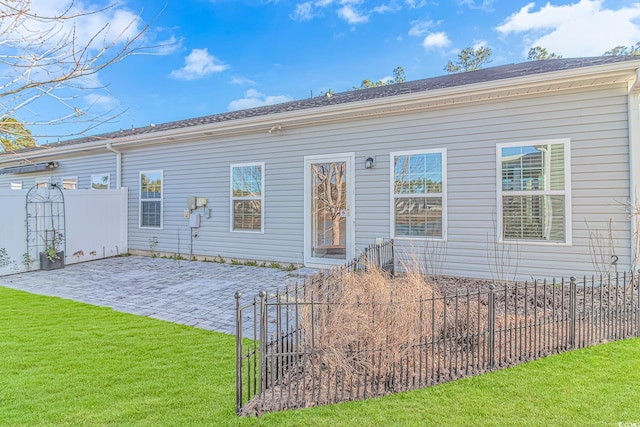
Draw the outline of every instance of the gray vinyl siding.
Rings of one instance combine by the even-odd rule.
[[[589,247],[589,231],[605,235],[608,224],[612,223],[614,247],[607,250],[618,255],[620,269],[629,267],[630,226],[622,205],[629,197],[627,88],[625,83],[442,107],[423,111],[333,122],[321,125],[289,127],[283,122],[281,133],[257,132],[205,140],[122,148],[122,187],[129,187],[129,249],[151,251],[150,239],[158,239],[154,251],[206,256],[297,263],[304,261],[304,156],[355,152],[355,200],[354,205],[356,254],[378,238],[389,238],[391,233],[390,154],[399,151],[446,149],[447,165],[447,240],[443,242],[397,239],[400,248],[415,250],[442,261],[440,274],[501,279],[579,275],[593,270]],[[491,261],[497,224],[496,144],[570,139],[571,187],[571,245],[520,242],[498,245],[506,277],[497,277]],[[230,232],[230,164],[264,162],[264,233]],[[163,170],[163,229],[139,228],[139,172]],[[111,173],[111,187],[115,186],[115,154],[109,154],[60,159],[60,169],[51,174],[55,177],[78,176],[81,188],[86,188],[91,173],[106,172]],[[208,198],[211,219],[202,207],[194,211],[203,215],[197,238],[191,241],[189,223],[183,216],[189,196]],[[14,177],[0,176],[0,185],[7,188]],[[376,163],[372,169],[364,169],[367,157],[373,157]],[[35,175],[20,175],[20,179],[33,179]]]
[[[357,251],[361,250],[377,238],[390,236],[390,151],[446,148],[448,161],[447,191],[448,239],[443,244],[420,240],[398,240],[400,245],[443,258],[442,274],[492,277],[496,268],[487,260],[496,231],[496,144],[569,138],[571,150],[572,245],[513,243],[500,246],[500,251],[511,250],[512,261],[504,263],[509,276],[517,274],[519,278],[578,274],[593,270],[589,248],[589,230],[604,234],[608,223],[612,219],[616,254],[622,267],[629,264],[629,224],[621,204],[629,195],[627,108],[626,86],[618,85],[586,90],[577,90],[438,109],[422,112],[298,128],[283,127],[282,134],[258,133],[212,140],[134,149],[124,152],[123,185],[130,188],[129,245],[133,249],[149,250],[149,239],[155,236],[159,240],[158,251],[190,253],[190,233],[187,220],[183,218],[187,196],[208,197],[212,219],[203,218],[198,238],[193,239],[192,254],[301,263],[303,259],[304,223],[304,197],[303,176],[304,156],[355,152],[355,230]],[[264,234],[229,232],[229,164],[265,162]],[[140,170],[164,170],[164,228],[160,230],[139,229],[138,178]],[[366,157],[375,157],[374,169],[363,169]]]
[[[106,173],[110,174],[110,188],[116,188],[116,156],[112,153],[100,153],[102,154],[81,155],[59,158],[52,157],[42,161],[57,161],[59,165],[57,169],[35,173],[15,174],[16,175],[6,174],[0,175],[0,188],[5,189],[9,189],[12,182],[22,182],[23,189],[28,189],[35,185],[36,178],[47,177],[51,177],[51,183],[61,183],[63,178],[73,177],[77,177],[77,181],[78,189],[91,189],[90,182],[92,174],[97,174]]]

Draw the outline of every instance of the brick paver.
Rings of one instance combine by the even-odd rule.
[[[241,266],[194,261],[185,261],[137,256],[112,258],[71,265],[59,270],[49,271],[36,271],[0,277],[0,285],[43,295],[56,296],[99,306],[111,307],[115,310],[226,333],[235,334],[235,292],[241,291],[243,304],[248,303],[262,290],[272,293],[299,278],[314,273],[315,269],[303,268],[290,272],[270,268]]]

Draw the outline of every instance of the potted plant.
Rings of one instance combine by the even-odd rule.
[[[44,251],[40,253],[40,269],[46,271],[63,268],[64,266],[64,251],[59,249],[64,239],[63,235],[55,230],[45,230],[45,241],[46,247]]]

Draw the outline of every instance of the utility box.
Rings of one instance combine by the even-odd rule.
[[[196,200],[196,207],[202,207],[207,205],[208,203],[208,199],[206,198],[197,197]]]
[[[192,228],[199,228],[200,226],[200,221],[201,215],[199,214],[194,214],[189,217],[189,226]]]
[[[191,196],[187,198],[187,206],[189,210],[195,210],[197,206],[196,203],[196,199],[198,199],[194,196]]]

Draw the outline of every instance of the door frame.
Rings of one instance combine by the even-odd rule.
[[[305,266],[321,268],[326,268],[335,265],[342,265],[354,258],[355,250],[355,152],[342,153],[307,156],[304,157],[304,260]],[[346,198],[347,214],[345,227],[346,233],[346,252],[344,260],[311,257],[311,163],[342,161],[346,162],[346,181],[347,185]]]

